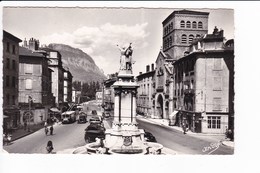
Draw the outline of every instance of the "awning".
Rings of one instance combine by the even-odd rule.
[[[174,110],[169,116],[169,118],[176,116],[176,114],[180,111]]]
[[[49,109],[51,110],[50,111],[54,112],[61,113],[61,112],[58,108],[54,107]]]
[[[176,122],[176,116],[179,111],[175,110],[169,115],[169,125],[174,125]]]

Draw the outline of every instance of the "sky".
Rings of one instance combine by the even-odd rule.
[[[133,73],[136,75],[146,70],[146,65],[150,65],[155,62],[162,45],[162,21],[175,10],[182,10],[183,8],[173,9],[175,8],[125,8],[121,7],[113,8],[91,8],[75,7],[73,8],[45,7],[34,6],[29,8],[25,7],[15,8],[17,7],[7,7],[3,8],[3,29],[23,40],[31,38],[39,39],[40,44],[59,43],[63,43],[82,50],[91,56],[99,68],[103,70],[105,75],[118,72],[119,66],[120,53],[116,45],[123,46],[127,46],[131,43],[134,50],[133,55],[133,60],[137,62],[133,66]],[[234,39],[234,11],[231,9],[198,9],[187,8],[190,10],[209,12],[209,23],[208,32],[211,34],[215,26],[224,30],[224,34],[227,39]]]

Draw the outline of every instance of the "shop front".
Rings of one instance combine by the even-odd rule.
[[[183,125],[189,130],[196,133],[201,133],[202,131],[202,114],[199,112],[195,112],[189,111],[179,110],[176,117],[175,125],[182,127]]]
[[[14,108],[12,109],[4,109],[3,120],[3,132],[6,133],[11,133],[16,129],[19,127],[20,121],[20,113],[18,108]]]

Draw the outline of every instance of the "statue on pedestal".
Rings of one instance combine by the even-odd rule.
[[[132,56],[133,50],[131,46],[132,43],[131,42],[129,46],[126,50],[126,47],[120,47],[117,45],[121,53],[120,60],[120,70],[132,70]]]

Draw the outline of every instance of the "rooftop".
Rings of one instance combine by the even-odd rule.
[[[7,37],[19,43],[20,42],[22,42],[22,40],[15,36],[4,30],[3,31],[3,37]]]
[[[184,9],[184,10],[173,11],[162,23],[163,24],[165,24],[168,20],[172,18],[177,14],[185,14],[200,15],[207,15],[208,17],[209,13],[210,12],[204,12],[196,11],[188,10]]]
[[[41,53],[33,52],[33,51],[28,49],[24,47],[19,47],[19,55],[22,56],[38,57],[46,57]]]

